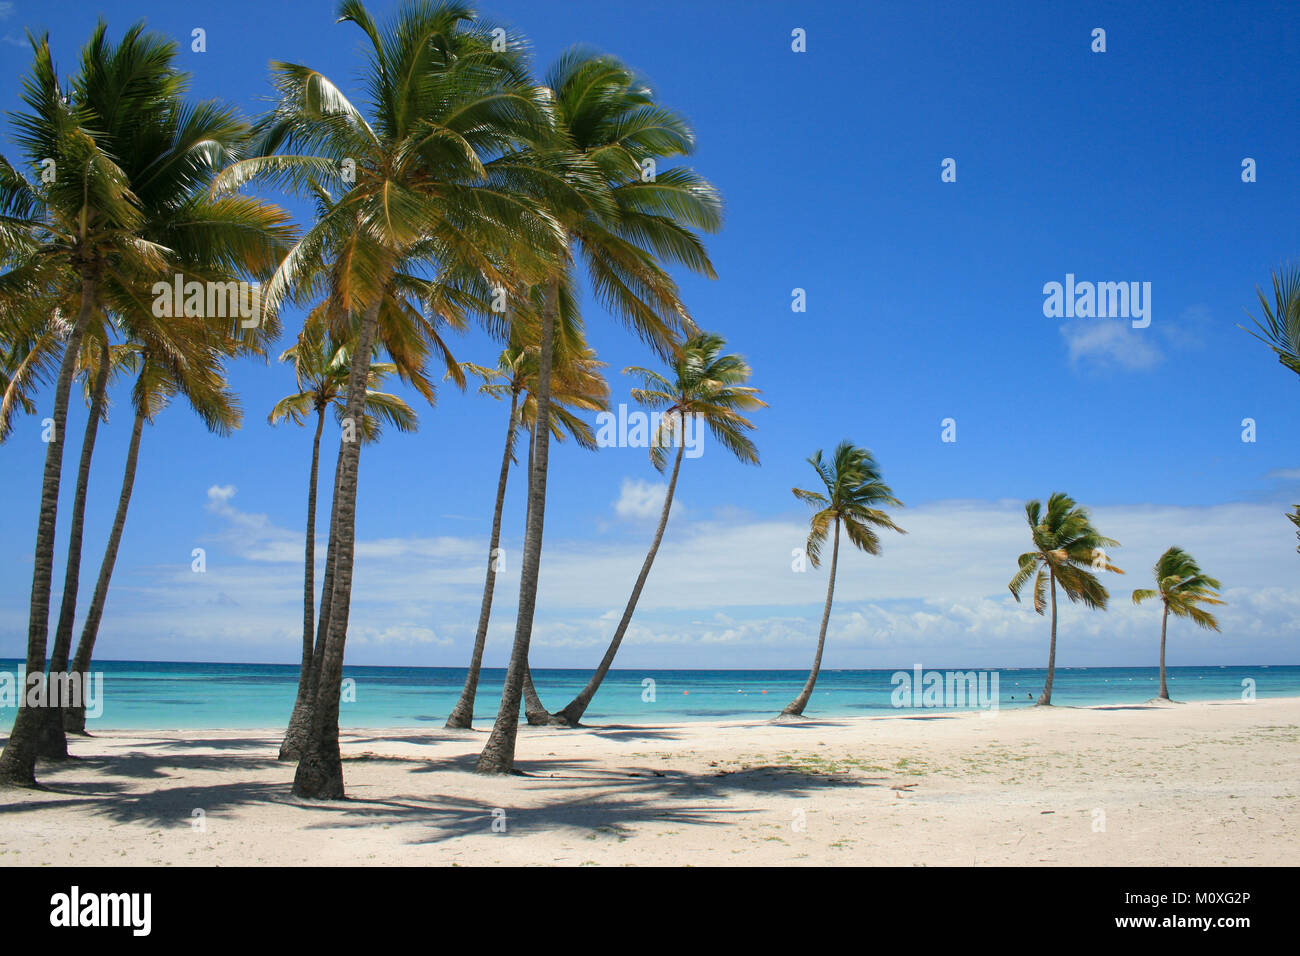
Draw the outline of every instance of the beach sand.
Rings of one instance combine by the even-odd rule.
[[[1293,865],[1300,862],[1300,698],[1255,701],[1018,710],[991,715],[923,713],[778,724],[742,721],[566,730],[521,728],[516,765],[527,775],[484,777],[470,772],[489,722],[473,733],[429,728],[346,732],[343,743],[348,801],[301,802],[290,794],[293,767],[275,762],[280,731],[116,732],[70,742],[76,760],[39,769],[46,792],[0,790],[0,865],[505,864],[584,865],[1121,865]]]

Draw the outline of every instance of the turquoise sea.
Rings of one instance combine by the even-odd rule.
[[[102,715],[88,722],[88,729],[276,728],[285,725],[296,694],[297,665],[138,662],[107,662],[94,665],[102,677]],[[762,718],[775,715],[802,687],[807,671],[703,670],[645,670],[612,670],[584,718],[584,723],[645,723]],[[342,727],[441,726],[459,694],[466,673],[463,668],[346,667],[344,676],[355,682],[341,706]],[[1247,687],[1259,698],[1300,696],[1300,665],[1179,667],[1169,669],[1171,695],[1177,700],[1240,700]],[[1158,690],[1158,669],[1148,668],[1060,668],[1056,675],[1052,702],[1059,705],[1134,705],[1154,697]],[[822,671],[806,715],[832,717],[897,713],[891,702],[895,669]],[[1045,670],[1005,668],[984,671],[998,676],[998,708],[1027,707],[1042,688]],[[533,678],[544,703],[553,710],[564,706],[588,679],[588,671],[536,669]],[[499,703],[504,669],[485,669],[479,690],[476,722],[491,721]],[[0,659],[0,674],[17,678],[21,661]],[[11,725],[15,708],[0,704],[0,729]]]

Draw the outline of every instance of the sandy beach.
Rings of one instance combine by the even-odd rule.
[[[0,865],[480,865],[984,865],[1294,865],[1300,855],[1300,698],[1261,701],[1024,710],[994,714],[933,714],[817,720],[786,724],[732,722],[521,730],[518,763],[524,775],[486,778],[470,772],[485,734],[428,728],[346,732],[343,745],[349,800],[335,803],[300,802],[290,794],[291,767],[275,762],[279,732],[217,731],[122,732],[71,741],[76,760],[40,768],[46,792],[0,791]]]

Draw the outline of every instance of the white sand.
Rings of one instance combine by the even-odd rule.
[[[808,864],[968,865],[979,864],[1295,865],[1300,856],[1300,698],[1165,706],[1015,710],[994,716],[937,714],[820,720],[781,725],[748,721],[566,730],[521,729],[517,764],[528,776],[484,777],[469,772],[486,734],[426,728],[346,733],[344,745],[347,802],[299,802],[291,794],[292,767],[275,762],[279,731],[120,732],[71,742],[77,761],[40,767],[45,792],[0,790],[0,865],[448,864],[757,865]],[[504,833],[492,828],[504,811]]]

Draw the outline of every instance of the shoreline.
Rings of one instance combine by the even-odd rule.
[[[1030,703],[1012,708],[972,709],[907,707],[884,713],[842,714],[811,714],[799,719],[777,721],[776,716],[760,718],[742,716],[678,720],[625,722],[612,717],[609,722],[584,723],[577,728],[555,728],[533,727],[521,720],[520,733],[553,730],[560,734],[607,729],[668,729],[710,727],[731,727],[796,726],[804,722],[822,721],[851,722],[933,719],[937,717],[994,719],[993,714],[1031,713],[1046,714],[1058,711],[1094,711],[1146,709],[1154,710],[1199,705],[1217,706],[1232,705],[1251,706],[1266,702],[1288,702],[1300,705],[1300,696],[1278,696],[1245,701],[1238,698],[1215,698],[1162,701],[1155,698],[1134,702],[1123,701],[1101,704],[1055,704],[1042,708]],[[192,733],[201,734],[227,733],[266,736],[283,735],[285,727],[204,727],[105,727],[92,730],[89,739],[105,736],[121,737]],[[414,733],[488,733],[493,719],[475,717],[475,727],[465,731],[446,730],[440,722],[432,721],[426,723],[340,726],[340,738],[350,733],[373,735],[378,733],[409,734]],[[0,741],[7,735],[7,730],[0,730]]]
[[[490,722],[473,731],[402,727],[346,730],[340,735],[348,800],[304,801],[290,794],[294,768],[275,759],[282,730],[130,731],[69,740],[74,761],[41,764],[42,791],[0,791],[0,865],[740,865],[1286,865],[1300,855],[1300,697],[1162,705],[1028,708],[982,716],[977,711],[819,718],[787,722],[736,720],[593,725],[577,729],[520,727],[516,775],[485,777],[472,772]]]

